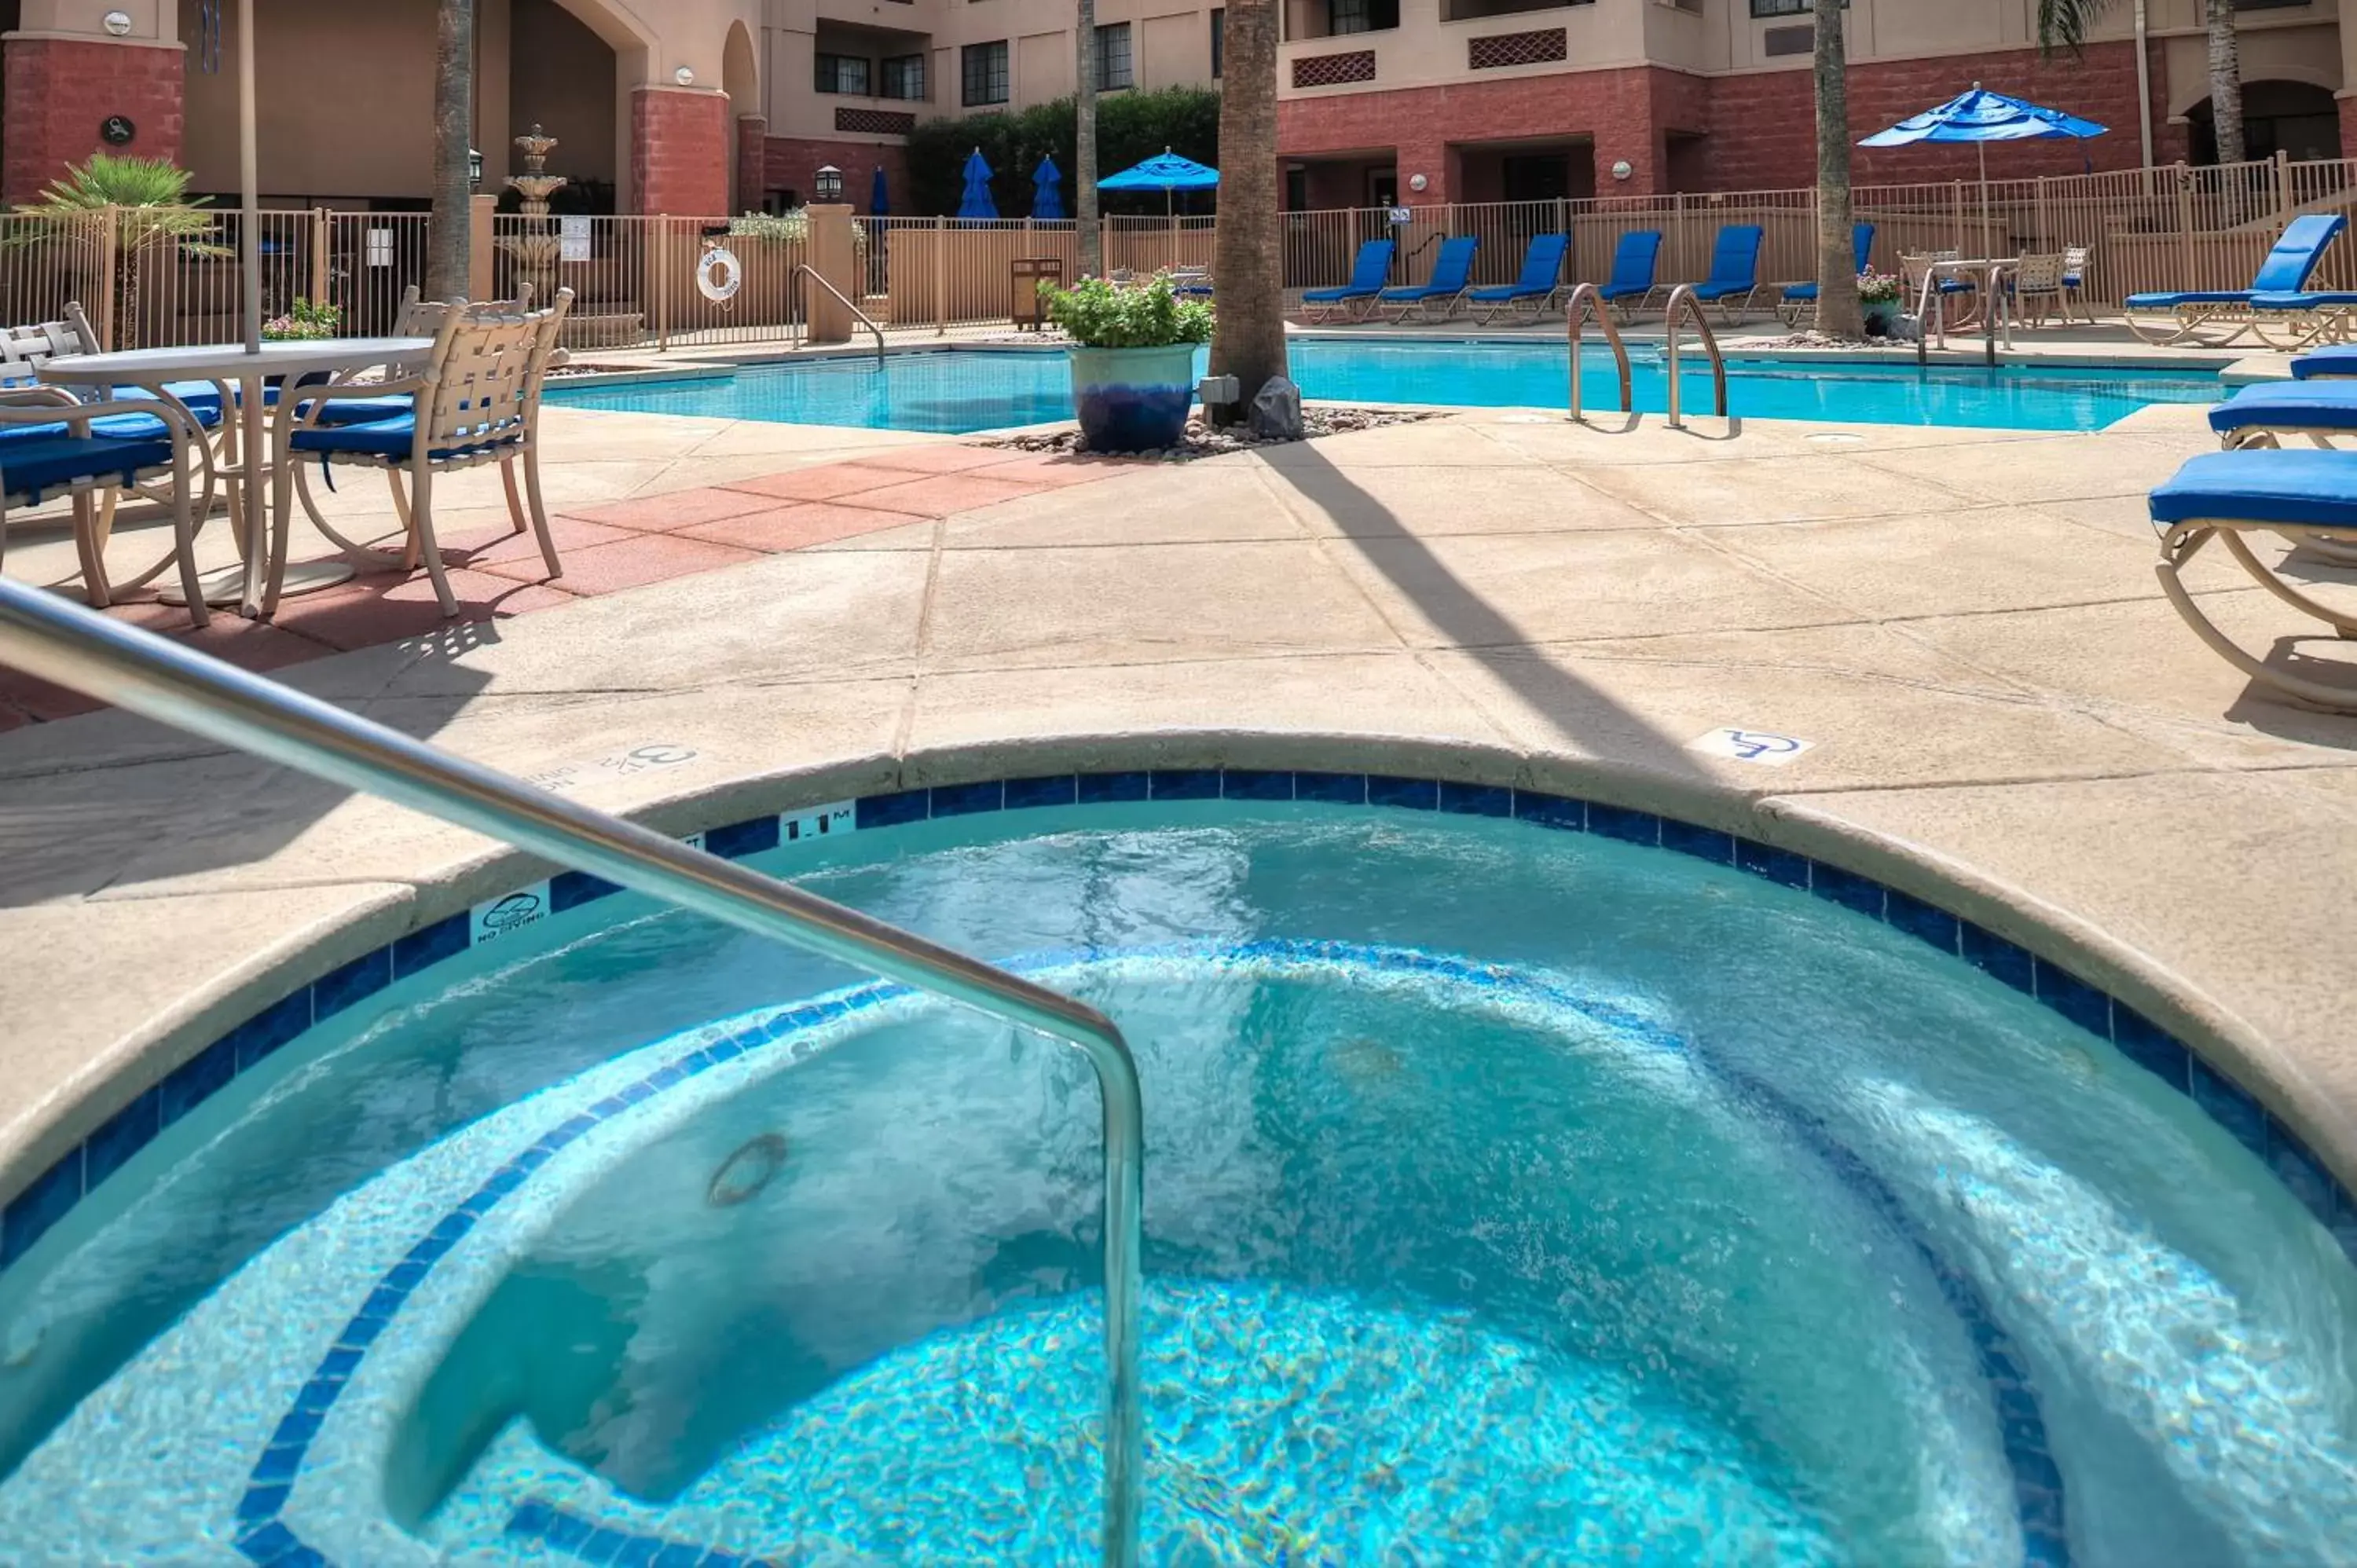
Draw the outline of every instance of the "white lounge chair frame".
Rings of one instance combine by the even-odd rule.
[[[2251,679],[2306,704],[2332,712],[2357,714],[2357,688],[2319,682],[2274,667],[2240,647],[2203,612],[2180,578],[2184,567],[2214,536],[2259,585],[2285,603],[2332,628],[2341,639],[2357,639],[2357,618],[2322,604],[2290,585],[2255,555],[2244,537],[2252,532],[2269,532],[2295,544],[2348,547],[2357,543],[2357,529],[2323,529],[2230,519],[2191,519],[2172,524],[2162,536],[2157,574],[2164,593],[2181,618],[2215,652]]]

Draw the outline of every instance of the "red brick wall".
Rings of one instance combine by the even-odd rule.
[[[815,170],[829,164],[843,171],[845,201],[862,215],[869,211],[875,168],[880,164],[887,172],[888,196],[896,216],[925,216],[911,209],[906,148],[901,145],[772,136],[767,139],[766,167],[761,188],[792,189],[805,201],[815,200]]]
[[[728,99],[722,93],[640,88],[633,94],[631,115],[631,166],[636,212],[689,217],[728,216],[730,177],[727,132]]]
[[[176,48],[51,39],[12,39],[5,44],[5,117],[0,127],[0,199],[11,203],[33,199],[44,185],[98,150],[179,161],[183,151],[185,51]],[[131,144],[111,149],[101,140],[100,126],[114,113],[129,117],[137,130]]]
[[[1976,79],[1985,88],[2075,113],[2112,128],[2110,134],[2089,141],[2038,141],[1987,148],[1992,177],[2029,177],[2138,167],[2140,160],[2134,44],[2093,44],[2077,61],[2065,55],[2043,61],[2033,48],[1961,59],[1957,57],[1854,64],[1849,74],[1849,119],[1853,138],[1865,136],[1964,91]],[[1726,131],[1711,138],[1705,162],[1710,189],[1794,188],[1814,183],[1814,119],[1811,72],[1803,68],[1718,78],[1711,81],[1713,121]],[[1971,145],[1920,145],[1898,148],[1854,148],[1852,179],[1860,185],[1977,178],[1976,151]],[[2156,124],[2156,160],[2165,164],[2185,156],[2184,127]],[[2161,49],[2155,44],[2151,66],[2157,122],[2169,96]]]
[[[1413,200],[1451,199],[1450,147],[1465,144],[1543,136],[1591,138],[1598,195],[1800,188],[1814,181],[1814,116],[1811,73],[1802,68],[1706,79],[1657,67],[1574,72],[1284,101],[1278,105],[1281,155],[1303,158],[1395,147],[1402,178],[1420,169],[1432,177],[1432,187]],[[1849,75],[1852,136],[1863,136],[1956,95],[1976,79],[1989,89],[2071,111],[2112,127],[2112,134],[2088,142],[2031,142],[1990,149],[1992,176],[2026,177],[2135,167],[2139,160],[2134,45],[2126,42],[2091,46],[2081,59],[2040,60],[2035,50],[1854,65]],[[1906,183],[1974,177],[1977,166],[1971,146],[1856,149],[1852,174],[1858,183]],[[2164,164],[2185,156],[2184,127],[2157,126],[2156,158]],[[2158,44],[2152,49],[2153,101],[2167,102],[2166,77]],[[2357,156],[2357,110],[2343,107],[2344,142]],[[1629,162],[1631,177],[1615,181],[1612,166]]]
[[[2341,156],[2345,158],[2357,158],[2357,98],[2341,97],[2339,101]]]
[[[732,211],[756,210],[761,207],[767,181],[767,119],[762,115],[741,115],[736,119],[737,150]]]

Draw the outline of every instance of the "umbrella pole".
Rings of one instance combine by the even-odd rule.
[[[1982,257],[1986,259],[1993,257],[1996,252],[1991,248],[1989,222],[1989,193],[1986,162],[1986,143],[1976,141],[1975,145],[1979,166],[1980,202],[1983,234]]]
[[[238,41],[241,189],[241,263],[244,349],[249,355],[260,356],[262,317],[258,184],[258,120],[253,0],[241,0]],[[266,518],[262,491],[264,400],[264,380],[258,373],[243,379],[241,388],[241,480],[237,522],[244,548],[244,587],[239,610],[247,617],[259,618],[264,566],[269,553]]]
[[[1174,270],[1179,265],[1179,256],[1178,236],[1175,219],[1175,187],[1166,186],[1166,223],[1168,233],[1169,252],[1171,257],[1171,265]]]

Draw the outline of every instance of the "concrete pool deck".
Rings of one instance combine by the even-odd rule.
[[[286,669],[288,682],[457,751],[683,832],[784,806],[920,784],[1110,765],[1333,767],[1510,782],[1663,810],[1820,856],[1926,896],[2074,969],[2202,1049],[2357,1183],[2357,1076],[2337,933],[2357,879],[2357,723],[2262,700],[2177,621],[2156,587],[2143,492],[2211,442],[2198,409],[2161,407],[2096,435],[1701,420],[1688,434],[1616,415],[1582,428],[1545,412],[1490,411],[999,498],[973,485],[938,515]],[[0,934],[25,961],[0,972],[0,1194],[12,1193],[179,1061],[244,1016],[361,952],[529,878],[531,865],[477,837],[307,781],[120,714],[101,713],[0,734]],[[725,486],[867,434],[774,428],[667,471],[683,486]],[[2264,646],[2306,627],[2217,559],[2191,574],[2216,618]],[[1803,737],[1812,748],[1778,768],[1705,755],[1691,743],[1727,725]],[[570,411],[551,413],[565,441],[610,450],[622,430]],[[650,447],[702,422],[620,415]],[[629,765],[649,745],[694,754],[673,767]],[[888,436],[879,446],[958,451],[957,443]]]

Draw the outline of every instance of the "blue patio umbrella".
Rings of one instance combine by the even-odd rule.
[[[1905,119],[1894,126],[1860,140],[1861,146],[1886,147],[1927,143],[1974,143],[1978,155],[1986,247],[1986,242],[1987,184],[1986,148],[1988,143],[2056,139],[2088,139],[2107,134],[2108,127],[2061,112],[1986,91],[1975,81],[1972,89],[1947,102]]]
[[[1173,211],[1172,201],[1174,192],[1215,189],[1220,182],[1219,171],[1177,155],[1166,147],[1166,152],[1097,182],[1099,190],[1138,190],[1159,189],[1165,191],[1167,213]]]
[[[1033,177],[1035,190],[1032,215],[1035,220],[1060,220],[1066,218],[1060,189],[1061,175],[1050,156],[1044,156]]]
[[[976,147],[963,165],[964,184],[957,219],[968,220],[996,220],[999,216],[989,185],[993,172]]]
[[[871,188],[870,214],[874,216],[888,216],[890,210],[888,180],[885,169],[880,164],[875,167]]]

